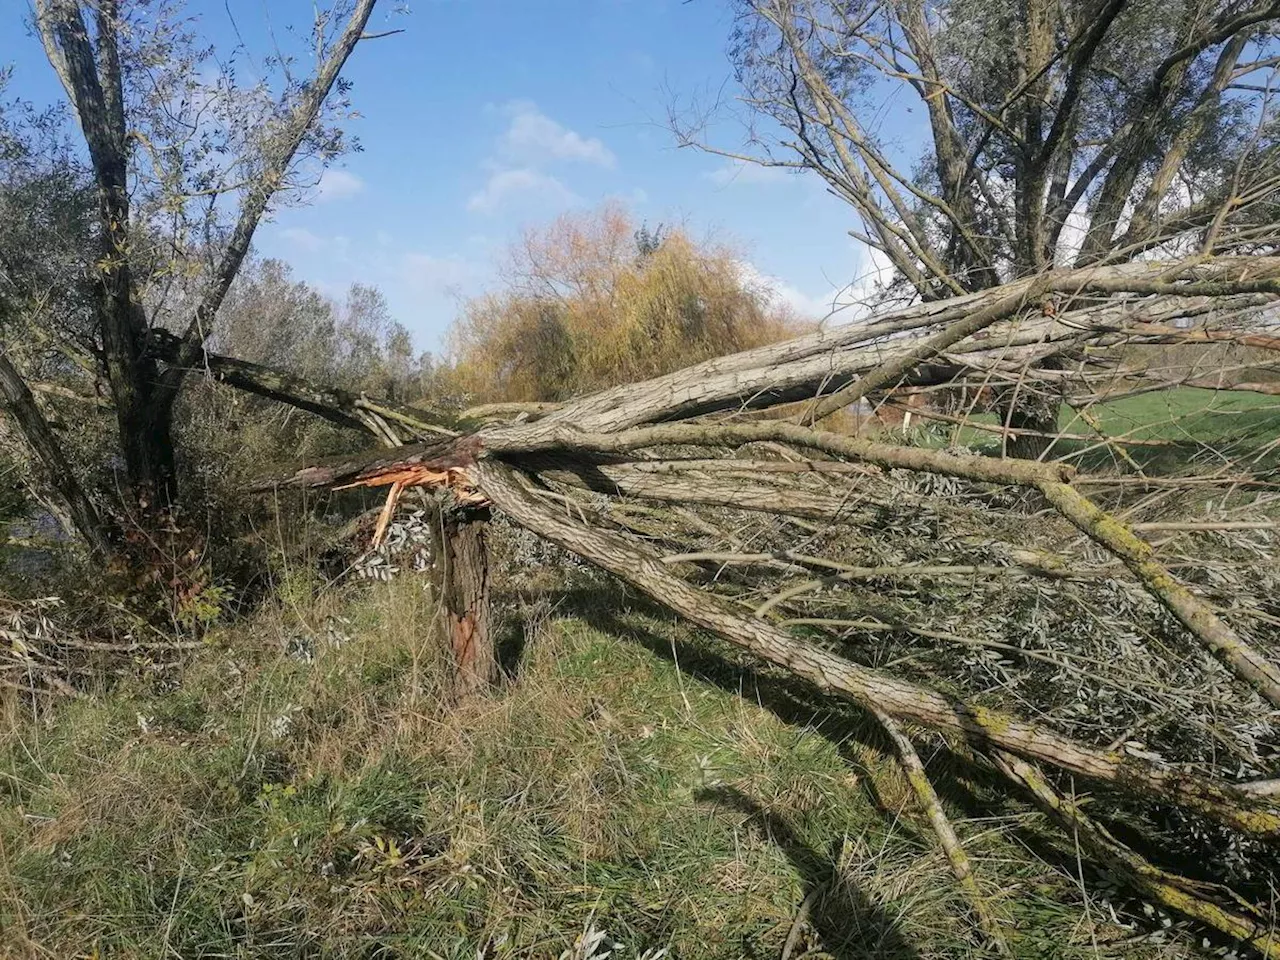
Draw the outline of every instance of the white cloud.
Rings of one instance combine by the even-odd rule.
[[[296,247],[309,252],[319,251],[327,245],[327,241],[322,237],[304,228],[288,227],[278,230],[279,236],[288,243]]]
[[[356,196],[365,190],[366,184],[360,177],[346,170],[331,168],[325,170],[319,181],[317,201],[324,202],[347,199]]]
[[[341,234],[327,235],[317,233],[302,227],[284,227],[275,232],[275,236],[294,251],[309,255],[304,258],[316,262],[323,262],[330,265],[355,263],[357,259],[353,254],[353,243],[350,237]]]
[[[740,278],[745,285],[765,295],[774,304],[780,303],[790,308],[799,316],[806,319],[817,319],[831,312],[830,298],[824,305],[819,298],[811,297],[776,276],[766,274],[749,261],[739,260],[737,265]]]
[[[1056,266],[1069,266],[1075,259],[1082,247],[1089,223],[1089,217],[1086,205],[1082,202],[1068,214],[1060,231],[1059,244],[1055,252]]]
[[[741,160],[730,160],[722,166],[703,175],[714,184],[721,187],[737,184],[766,184],[780,182],[786,178],[787,174],[784,168],[766,166]]]
[[[529,101],[512,101],[504,109],[510,118],[510,123],[500,142],[500,148],[503,154],[520,163],[535,164],[548,160],[577,161],[612,169],[616,162],[616,157],[600,139],[584,136],[564,126],[541,112],[535,104]]]
[[[331,300],[340,302],[344,300],[350,289],[350,285],[340,280],[318,277],[320,278],[308,278],[307,283],[325,297]]]
[[[774,297],[790,307],[798,316],[808,319],[822,318],[831,313],[837,304],[835,296],[819,297],[811,297],[790,284],[777,280],[773,285],[772,290]]]
[[[892,283],[896,275],[896,270],[888,257],[881,252],[867,246],[860,241],[855,241],[857,267],[853,279],[835,294],[841,309],[839,316],[840,322],[851,322],[865,318],[871,314],[878,296],[882,289]]]
[[[579,198],[568,188],[554,177],[529,168],[499,170],[493,173],[483,188],[471,196],[467,202],[467,209],[474,212],[492,214],[515,198],[535,198],[544,203],[566,206],[579,202]]]

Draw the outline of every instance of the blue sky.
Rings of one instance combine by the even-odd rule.
[[[327,174],[310,206],[284,209],[258,229],[257,251],[290,261],[299,276],[336,295],[354,280],[378,285],[422,349],[438,350],[461,296],[477,293],[491,283],[494,259],[523,226],[545,222],[562,212],[616,199],[649,224],[684,222],[693,234],[732,242],[756,271],[774,280],[778,294],[808,312],[821,312],[836,290],[867,270],[866,253],[845,233],[854,223],[852,212],[811,177],[757,169],[736,169],[726,160],[678,147],[664,123],[671,95],[709,99],[734,90],[726,49],[732,23],[728,0],[419,0],[401,14],[393,0],[383,0],[370,29],[400,28],[404,33],[360,44],[345,71],[359,117],[348,126],[364,147]],[[301,0],[203,0],[190,5],[202,35],[228,50],[237,32],[251,50],[264,48],[270,30],[308,26],[313,5]],[[37,40],[10,22],[0,42],[0,62],[15,66],[13,93],[44,101],[59,93]],[[727,121],[713,131],[718,143],[733,150],[742,144],[742,129]],[[0,7],[19,11],[27,0],[0,0]]]

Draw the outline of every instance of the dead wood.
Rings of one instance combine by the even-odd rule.
[[[1013,956],[999,921],[986,897],[979,888],[973,873],[972,864],[946,814],[915,747],[900,725],[889,715],[878,709],[871,709],[873,714],[888,736],[895,750],[906,777],[932,828],[939,845],[949,861],[953,874],[969,902],[980,928],[986,935],[995,951],[1002,956]]]
[[[742,616],[723,601],[670,574],[657,557],[615,535],[582,525],[536,501],[520,484],[513,469],[492,461],[481,461],[472,469],[479,487],[504,514],[535,533],[601,567],[697,625],[814,684],[819,689],[883,711],[889,715],[961,737],[982,747],[993,746],[1064,769],[1077,775],[1181,805],[1247,833],[1263,836],[1280,836],[1280,810],[1272,809],[1258,798],[1227,783],[1190,774],[1134,757],[1084,746],[1043,727],[991,709],[962,702],[829,653],[766,622]]]
[[[1268,958],[1280,957],[1280,942],[1268,921],[1251,905],[1221,885],[1200,882],[1159,869],[1113,837],[1106,828],[1085,814],[1079,803],[1060,794],[1033,765],[1002,751],[996,751],[990,756],[998,769],[1030,794],[1037,806],[1092,855],[1107,864],[1140,893],[1167,908],[1200,921],[1236,940],[1248,943]]]
[[[1262,756],[1214,719],[1191,717],[1186,726],[1213,747],[1194,761],[1168,762],[1136,741],[1140,731],[1159,726],[1179,699],[1198,711],[1228,684],[1257,729],[1270,728],[1275,713],[1228,675],[1203,670],[1206,651],[1273,705],[1280,705],[1280,669],[1205,598],[1224,595],[1176,579],[1174,568],[1196,575],[1198,559],[1160,555],[1136,530],[1216,529],[1267,534],[1271,521],[1152,519],[1160,501],[1203,488],[1266,497],[1274,483],[1259,461],[1226,460],[1215,473],[1148,478],[1138,457],[1174,448],[1168,440],[1111,436],[1089,407],[1100,398],[1206,379],[1192,364],[1172,372],[1131,364],[1115,351],[1132,344],[1230,343],[1270,351],[1276,338],[1264,331],[1280,291],[1280,257],[1128,264],[1049,273],[983,292],[904,308],[862,325],[834,328],[559,404],[491,405],[452,423],[470,433],[304,467],[280,482],[296,486],[448,486],[460,499],[489,505],[518,524],[612,574],[695,625],[883,719],[910,773],[911,756],[893,735],[902,721],[940,732],[956,747],[997,755],[997,763],[1042,764],[1129,797],[1176,807],[1253,837],[1280,838],[1280,807]],[[990,430],[1047,444],[1044,460],[1004,459],[816,429],[809,424],[857,400],[895,403],[912,390],[956,401],[924,416],[964,427],[977,404],[1065,397],[1093,436],[1022,428],[1010,418]],[[993,636],[899,612],[894,598],[914,591],[988,605],[1005,589],[1054,604],[1076,603],[1084,623],[1110,624],[1132,616],[1139,600],[1177,643],[1136,625],[1133,638],[1149,660],[1114,664],[1105,652],[1032,646],[1009,634]],[[1037,682],[1101,690],[1143,705],[1144,712],[1080,738],[1069,711],[1022,719],[1041,705],[1024,698],[1015,714],[955,688],[931,666],[950,649],[960,661],[1008,658]],[[1137,889],[1260,949],[1271,949],[1240,898],[1210,910],[1202,894],[1121,856],[1122,872]],[[868,665],[831,652],[829,628],[899,644],[923,637],[931,667],[899,666],[921,656],[919,645]],[[1114,454],[1122,476],[1088,475],[1047,454],[1064,439]],[[972,876],[930,788],[917,793],[967,893]],[[886,556],[861,558],[886,525],[909,531]],[[1104,835],[1088,848],[1100,859],[1115,863],[1115,841]],[[1271,625],[1271,613],[1232,602],[1232,611]],[[1251,783],[1235,784],[1218,773],[1236,761]],[[1153,668],[1179,678],[1176,688],[1143,672]],[[738,520],[763,514],[788,518],[784,523]],[[822,545],[849,545],[839,557],[824,555]],[[996,938],[1000,928],[987,916],[982,925]],[[690,531],[711,543],[689,544]],[[1097,502],[1081,491],[1100,487]]]
[[[435,554],[440,573],[442,611],[450,650],[454,663],[454,695],[460,699],[468,698],[489,688],[497,679],[498,668],[492,620],[491,581],[487,541],[489,508],[460,506],[442,509],[435,531]]]
[[[378,433],[370,424],[371,415],[385,417],[408,428],[411,436],[457,435],[447,426],[451,419],[436,411],[426,411],[383,399],[371,399],[366,396],[315,382],[283,370],[209,352],[202,347],[193,369],[237,389],[300,409],[345,428]],[[148,349],[158,359],[171,363],[177,362],[182,346],[181,338],[160,328],[154,328],[149,332]]]

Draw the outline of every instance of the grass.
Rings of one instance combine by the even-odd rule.
[[[1250,392],[1179,387],[1097,404],[1089,410],[1107,436],[1129,439],[1165,441],[1165,446],[1129,447],[1129,453],[1147,470],[1159,473],[1181,471],[1194,462],[1209,467],[1226,464],[1231,457],[1246,457],[1273,444],[1280,431],[1280,398]],[[1094,469],[1114,463],[1114,454],[1098,441],[1072,440],[1054,444],[1054,455],[1078,454],[1080,465]],[[998,451],[1002,441],[998,434],[962,427],[954,435],[953,428],[937,423],[929,429],[940,438],[988,452]],[[1065,434],[1092,435],[1092,429],[1070,408],[1064,405],[1059,416],[1059,427]],[[973,413],[967,418],[976,423],[994,425],[1000,422],[995,413]],[[1259,465],[1275,465],[1279,455],[1274,447],[1262,456]]]
[[[303,596],[218,635],[180,677],[140,670],[120,689],[38,714],[9,701],[0,744],[0,949],[2,957],[464,958],[585,956],[583,933],[601,934],[615,957],[778,957],[802,901],[814,894],[797,957],[947,958],[986,955],[960,894],[890,754],[863,722],[772,677],[766,684],[718,644],[688,632],[599,582],[534,599],[504,600],[524,647],[519,676],[491,696],[451,710],[442,697],[444,669],[428,628],[432,609],[419,581],[408,577],[339,595]],[[1179,941],[1126,940],[1075,865],[1073,851],[1052,848],[1035,815],[994,803],[979,780],[939,756],[928,760],[992,903],[1015,923],[1019,957],[1181,957]]]

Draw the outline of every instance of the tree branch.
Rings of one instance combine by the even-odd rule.
[[[322,110],[324,103],[347,60],[360,40],[377,0],[358,0],[340,37],[310,83],[306,85],[299,101],[284,119],[279,129],[267,138],[261,154],[262,169],[259,179],[250,187],[242,203],[237,223],[189,324],[184,332],[175,361],[162,376],[155,402],[171,406],[189,369],[197,363],[203,342],[212,331],[214,319],[239,268],[250,247],[254,233],[271,200],[279,189],[298,149]]]
[[[1081,776],[1138,791],[1189,808],[1254,835],[1280,836],[1280,815],[1270,810],[1266,801],[1232,785],[1173,770],[1139,758],[1089,748],[1038,725],[984,708],[971,707],[928,689],[848,661],[798,639],[771,624],[743,617],[721,600],[668,573],[656,557],[615,535],[586,527],[545,506],[525,492],[511,469],[492,461],[481,461],[469,470],[492,503],[519,524],[592,562],[699,626],[814,684],[818,688],[903,720],[908,720],[982,744],[990,744],[1021,756],[1048,763]]]
[[[95,507],[78,482],[53,432],[22,377],[7,357],[4,344],[0,341],[0,391],[11,414],[44,468],[49,481],[66,505],[77,532],[94,554],[104,558],[111,554],[111,542],[108,530]]]

